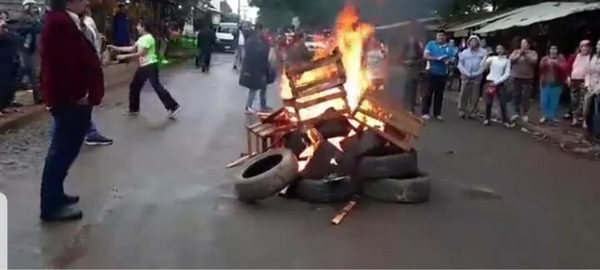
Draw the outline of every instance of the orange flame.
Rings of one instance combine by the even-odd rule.
[[[351,109],[355,109],[358,105],[361,95],[368,89],[371,84],[367,67],[363,66],[364,50],[364,43],[374,34],[374,26],[360,22],[357,9],[350,5],[344,8],[339,14],[334,35],[330,41],[322,40],[326,45],[326,49],[319,49],[315,52],[314,59],[318,59],[330,54],[333,49],[338,48],[342,55],[342,60],[346,74],[347,80],[344,86],[347,94],[348,104]],[[304,84],[330,75],[335,71],[335,67],[325,67],[305,72],[298,80],[298,84]],[[336,108],[344,104],[332,104],[328,102],[324,104],[315,105],[310,111],[305,113],[308,118],[312,118],[317,116],[330,107]],[[288,78],[284,74],[281,81],[281,97],[284,99],[289,99],[293,97]],[[343,102],[337,100],[334,102]]]

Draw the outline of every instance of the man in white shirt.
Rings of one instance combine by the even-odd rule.
[[[244,57],[244,47],[245,39],[244,34],[241,27],[238,31],[237,40],[237,47],[235,52],[235,56],[233,69],[236,70],[238,69],[238,64],[239,66],[242,62]]]
[[[102,36],[99,32],[95,23],[91,15],[91,11],[89,5],[80,19],[83,24],[82,26],[82,30],[87,39],[93,44],[99,57],[102,61],[102,53],[101,49],[102,45]],[[96,126],[92,120],[85,139],[85,144],[92,146],[104,146],[113,144],[113,140],[105,137],[98,130]]]

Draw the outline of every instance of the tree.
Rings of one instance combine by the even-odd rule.
[[[303,26],[311,27],[328,26],[334,22],[338,12],[344,4],[345,0],[332,0],[322,1],[310,0],[306,1],[292,0],[250,0],[250,5],[260,8],[258,20],[270,27],[280,27],[290,24],[293,17],[298,16]]]

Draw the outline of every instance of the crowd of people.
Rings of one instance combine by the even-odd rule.
[[[30,89],[32,89],[34,103],[38,104],[42,103],[42,100],[38,85],[37,74],[36,76],[39,51],[37,40],[43,27],[41,20],[41,12],[34,0],[25,0],[23,3],[23,9],[18,19],[12,19],[8,11],[0,11],[0,102],[0,117],[12,113],[18,112],[21,105],[15,101],[15,97],[16,89],[20,87],[22,82],[26,79]]]
[[[79,196],[65,194],[63,183],[70,167],[78,155],[82,145],[111,145],[112,140],[101,135],[92,120],[92,108],[100,104],[104,95],[103,54],[103,36],[99,33],[91,14],[88,0],[52,0],[42,24],[39,16],[33,19],[25,17],[16,22],[10,23],[7,12],[0,13],[0,114],[12,113],[15,85],[20,80],[19,73],[29,77],[32,85],[36,85],[37,77],[34,73],[38,69],[34,65],[35,61],[30,61],[27,54],[39,54],[40,66],[39,80],[41,84],[40,91],[34,88],[36,103],[44,102],[52,117],[52,137],[42,174],[40,208],[40,218],[45,221],[64,221],[80,219],[83,213],[70,206],[79,202]],[[115,38],[116,45],[106,45],[107,50],[120,61],[131,59],[139,63],[129,87],[129,107],[125,114],[136,115],[140,112],[140,92],[145,82],[149,81],[165,107],[168,118],[174,118],[181,108],[179,104],[163,86],[159,78],[159,61],[157,51],[157,41],[152,34],[156,28],[154,23],[149,21],[140,21],[136,26],[138,39],[134,44],[124,42],[122,38]],[[35,1],[25,0],[23,5],[25,14],[34,15]]]
[[[437,32],[436,39],[428,42],[424,45],[414,37],[410,37],[402,49],[402,59],[406,75],[403,100],[406,107],[415,114],[420,76],[424,72],[426,86],[421,97],[421,116],[425,121],[434,118],[443,121],[442,108],[444,94],[454,73],[460,78],[458,108],[457,115],[462,118],[475,118],[479,110],[479,98],[485,99],[485,116],[482,124],[490,125],[493,105],[497,99],[500,109],[500,120],[506,127],[513,127],[516,121],[530,122],[529,112],[534,91],[539,90],[539,103],[542,114],[540,118],[535,120],[540,124],[560,121],[559,110],[560,98],[563,91],[570,91],[570,100],[567,114],[563,117],[571,120],[571,125],[581,127],[587,130],[593,139],[600,139],[600,116],[598,112],[600,108],[600,40],[593,49],[590,39],[581,41],[576,53],[568,57],[563,56],[556,45],[551,45],[544,56],[540,57],[533,48],[530,40],[522,39],[518,47],[512,50],[503,44],[498,44],[494,50],[489,49],[478,36],[474,35],[465,40],[463,46],[456,46],[452,41],[448,41],[448,34],[442,30]]]

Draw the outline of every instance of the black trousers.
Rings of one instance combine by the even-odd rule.
[[[65,194],[63,186],[64,181],[72,164],[76,159],[79,153],[87,132],[90,126],[92,106],[71,104],[73,105],[63,105],[55,107],[50,110],[54,121],[50,146],[46,157],[42,175],[40,207],[42,214],[49,214],[63,206]]]
[[[208,71],[210,68],[212,53],[212,49],[206,49],[201,52],[202,64],[202,70],[204,71]]]
[[[196,66],[197,68],[201,68],[203,72],[204,71],[208,71],[210,68],[211,59],[212,55],[212,49],[208,48],[204,49],[200,49],[198,53],[198,55],[195,60]]]
[[[5,66],[0,66],[0,110],[5,109],[11,105],[14,100],[17,87],[17,81],[16,79],[18,71],[18,65],[11,66],[10,64]]]
[[[443,99],[447,76],[445,75],[439,75],[429,72],[427,75],[427,88],[424,95],[422,99],[422,115],[429,115],[432,103],[433,103],[433,117],[441,116],[442,110]]]
[[[130,112],[138,112],[140,109],[140,97],[141,91],[146,81],[149,80],[154,90],[166,109],[168,110],[172,110],[178,107],[179,105],[165,88],[160,81],[158,63],[154,63],[149,65],[139,67],[136,71],[132,81],[130,84],[129,99],[129,108]]]

